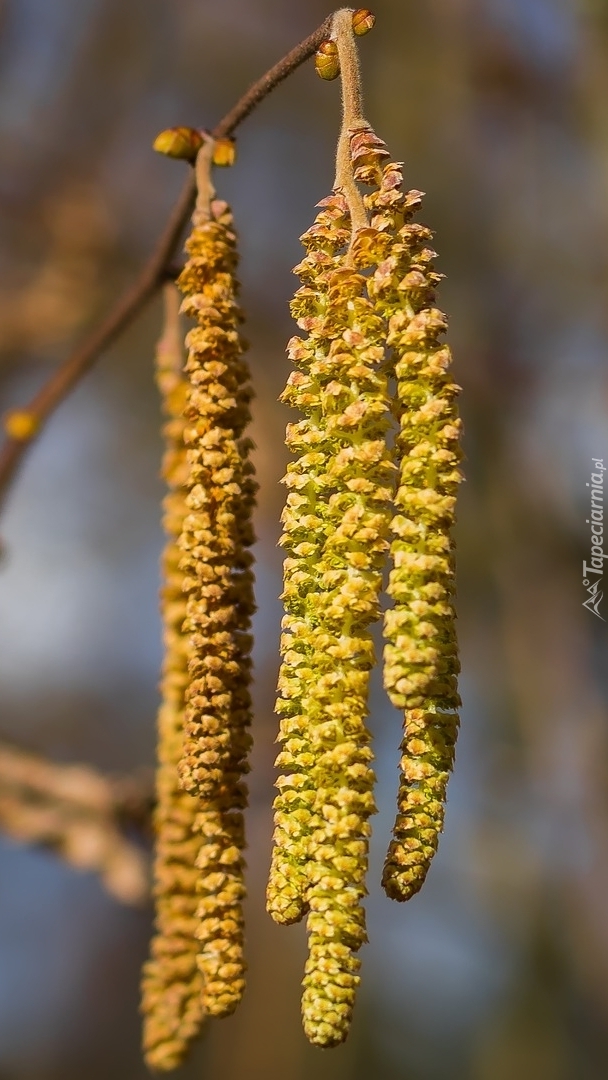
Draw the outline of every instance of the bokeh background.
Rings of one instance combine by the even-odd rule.
[[[350,1040],[338,1050],[320,1052],[306,1045],[299,1021],[299,986],[305,954],[304,927],[278,928],[265,915],[263,897],[270,850],[281,556],[277,549],[287,409],[276,402],[288,372],[283,346],[294,330],[288,311],[301,235],[331,184],[339,113],[338,84],[323,84],[308,63],[258,109],[239,132],[237,165],[219,176],[220,194],[232,201],[241,235],[243,295],[257,396],[254,431],[259,476],[255,748],[249,816],[248,993],[235,1017],[211,1024],[180,1077],[213,1080],[511,1080],[603,1080],[608,1074],[608,747],[606,624],[583,607],[582,561],[588,554],[588,488],[592,457],[608,459],[608,11],[604,0],[376,0],[377,28],[361,42],[367,116],[406,169],[407,183],[427,191],[423,219],[436,230],[436,242],[465,421],[466,478],[459,503],[459,618],[462,652],[462,728],[444,835],[424,891],[404,907],[386,900],[378,877],[394,813],[400,721],[375,679],[371,708],[379,780],[362,985]],[[186,166],[151,153],[155,133],[171,124],[213,125],[253,80],[329,14],[325,4],[251,0],[0,0],[0,349],[2,410],[22,404],[131,280],[150,251],[183,181]],[[61,762],[87,762],[118,775],[153,767],[160,644],[157,598],[160,548],[159,407],[151,371],[161,307],[157,301],[136,321],[57,412],[20,473],[1,526],[6,550],[0,581],[0,736]],[[151,929],[151,910],[125,907],[109,896],[96,876],[76,872],[52,855],[0,839],[0,1080],[137,1080],[147,1075],[139,1055],[138,978]]]

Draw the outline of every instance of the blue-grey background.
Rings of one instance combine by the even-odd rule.
[[[277,547],[287,410],[276,402],[288,370],[283,346],[294,330],[288,311],[301,235],[331,185],[339,112],[338,85],[321,83],[309,63],[269,98],[239,132],[237,165],[219,176],[220,194],[232,201],[241,237],[243,295],[257,396],[254,427],[259,475],[255,748],[249,817],[248,992],[235,1017],[211,1024],[182,1076],[234,1080],[603,1080],[608,1073],[608,745],[605,623],[583,608],[582,561],[588,553],[588,489],[592,457],[608,458],[608,6],[598,0],[376,0],[376,30],[361,41],[367,116],[405,168],[406,182],[427,192],[422,219],[435,229],[439,262],[466,427],[466,474],[459,505],[459,618],[462,652],[462,730],[442,844],[423,892],[404,907],[385,899],[378,877],[393,818],[401,721],[375,679],[371,710],[379,775],[362,986],[350,1040],[336,1051],[309,1048],[299,1027],[299,986],[305,954],[304,927],[278,928],[265,916],[263,898],[270,846],[281,559]],[[2,410],[22,404],[132,278],[151,249],[187,168],[151,153],[158,130],[173,124],[213,125],[251,81],[326,17],[325,4],[248,0],[0,0],[0,346]],[[0,580],[0,735],[60,761],[86,761],[115,774],[153,765],[160,643],[157,598],[160,548],[159,407],[151,372],[161,308],[154,302],[55,415],[21,472],[1,527],[7,551]],[[139,1055],[138,981],[152,914],[120,907],[97,880],[6,840],[0,842],[0,1080],[136,1080],[147,1075]]]

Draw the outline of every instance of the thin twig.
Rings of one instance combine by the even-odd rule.
[[[0,741],[0,831],[20,842],[52,850],[73,866],[98,873],[109,892],[125,903],[139,904],[145,901],[149,893],[149,872],[146,842],[152,831],[153,792],[150,778],[140,775],[115,779],[101,774],[89,766],[58,764]]]
[[[165,280],[168,267],[194,204],[195,184],[192,174],[188,179],[156,246],[135,282],[119,299],[108,315],[90,335],[55,371],[23,410],[33,418],[37,437],[48,419],[102,353],[130,323]],[[329,36],[331,15],[316,31],[298,45],[256,82],[211,132],[215,139],[229,136],[281,81],[315,53],[321,42]],[[21,462],[34,439],[19,439],[8,437],[0,450],[0,509]]]
[[[330,15],[313,34],[301,42],[255,83],[251,87],[234,107],[219,123],[212,133],[213,137],[217,139],[231,135],[241,123],[274,88],[316,52],[320,45],[330,34],[333,15]]]

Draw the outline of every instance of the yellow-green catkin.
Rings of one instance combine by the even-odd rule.
[[[405,900],[421,889],[443,826],[446,787],[453,763],[460,701],[457,689],[458,661],[454,609],[455,579],[454,548],[451,532],[454,523],[457,488],[461,479],[459,442],[461,430],[456,401],[459,390],[449,371],[452,355],[442,339],[447,327],[446,317],[435,307],[435,287],[440,278],[433,268],[432,232],[411,220],[423,197],[418,191],[402,192],[401,164],[389,162],[382,168],[372,155],[379,142],[371,130],[354,133],[351,144],[358,179],[375,187],[364,199],[373,226],[392,238],[387,254],[370,279],[368,291],[387,326],[387,345],[392,351],[391,366],[396,378],[396,414],[400,427],[396,445],[399,474],[391,532],[391,568],[388,593],[394,604],[385,614],[384,683],[392,703],[405,711],[397,818],[383,873],[383,884],[390,898]]]
[[[293,338],[288,351],[298,370],[291,375],[282,400],[304,412],[304,419],[287,427],[287,445],[299,457],[289,465],[285,480],[289,492],[283,518],[285,616],[279,689],[280,738],[284,746],[276,764],[287,773],[277,781],[280,793],[275,802],[275,846],[268,893],[268,908],[278,921],[292,921],[308,910],[309,957],[306,966],[302,1007],[305,1032],[319,1046],[334,1046],[346,1038],[359,979],[358,949],[366,939],[363,901],[368,858],[369,817],[374,812],[372,754],[366,723],[369,673],[374,661],[369,624],[377,617],[395,471],[386,439],[390,419],[383,359],[383,321],[374,314],[363,270],[374,260],[372,249],[355,246],[357,269],[344,252],[351,238],[351,220],[345,196],[337,192],[321,203],[322,209],[311,229],[302,238],[308,254],[296,270],[302,281],[291,308],[307,339]]]
[[[202,809],[196,824],[203,841],[198,857],[199,967],[204,977],[203,1001],[208,1014],[226,1016],[237,1006],[245,987],[244,934],[242,904],[245,893],[243,812],[247,795],[244,779],[250,742],[251,617],[254,609],[251,545],[253,541],[251,516],[256,491],[249,454],[252,442],[244,436],[252,394],[248,368],[243,358],[245,345],[238,331],[243,318],[238,303],[236,239],[229,207],[211,196],[205,213],[200,199],[186,246],[188,261],[177,283],[185,296],[181,309],[197,323],[187,336],[188,356],[186,368],[189,384],[185,414],[185,440],[189,465],[187,510],[180,539],[182,587],[187,598],[185,627],[190,647],[190,681],[186,696],[185,741],[179,776],[185,791],[200,796]]]
[[[292,302],[292,313],[308,338],[292,338],[288,351],[296,366],[282,399],[305,413],[303,420],[287,428],[287,446],[299,457],[289,466],[285,481],[290,491],[283,517],[285,615],[279,688],[280,739],[284,747],[276,763],[283,771],[275,804],[275,843],[268,892],[268,908],[277,921],[291,922],[308,912],[309,955],[305,972],[302,1006],[304,1029],[311,1043],[325,1047],[339,1044],[347,1037],[359,976],[358,950],[366,939],[364,901],[371,816],[374,810],[371,739],[366,725],[369,672],[375,659],[368,625],[378,617],[382,570],[386,553],[394,470],[387,439],[390,417],[384,355],[385,322],[375,314],[367,289],[369,271],[384,253],[384,237],[369,228],[362,197],[354,178],[349,152],[349,130],[364,127],[351,9],[342,9],[332,19],[332,38],[337,45],[342,77],[343,123],[337,153],[335,190],[302,240],[308,253],[296,270],[303,284]]]
[[[186,615],[186,601],[181,588],[180,553],[177,543],[186,510],[185,499],[188,468],[183,433],[187,383],[182,372],[183,356],[179,337],[179,294],[172,284],[165,286],[167,313],[166,329],[157,348],[157,378],[166,418],[163,430],[166,445],[162,471],[169,488],[163,504],[167,541],[162,560],[163,581],[161,604],[165,653],[161,684],[161,702],[158,719],[158,764],[156,782],[154,894],[156,905],[156,931],[151,944],[151,955],[144,968],[142,984],[142,1010],[144,1014],[143,1046],[147,1064],[154,1070],[174,1070],[183,1060],[191,1040],[198,1034],[204,1019],[203,978],[197,966],[198,945],[195,935],[198,926],[195,861],[201,843],[194,830],[199,800],[179,788],[177,768],[181,756],[183,737],[184,696],[188,682],[188,642],[181,629]]]
[[[317,560],[334,525],[326,522],[327,512],[316,496],[316,489],[298,490],[294,462],[284,480],[290,487],[282,517],[285,532],[280,543],[291,551],[284,564],[286,613],[282,625],[281,653],[283,660],[280,673],[277,711],[284,714],[279,735],[289,754],[289,739],[298,738],[298,776],[279,777],[277,783],[280,793],[275,802],[275,828],[273,853],[267,893],[267,909],[276,922],[287,924],[299,921],[307,909],[307,861],[315,792],[308,770],[313,761],[307,718],[301,700],[312,684],[313,672],[306,660],[312,647],[304,648],[303,634],[313,635],[301,615],[297,592],[305,599],[316,587]],[[325,272],[339,269],[343,262],[342,249],[350,236],[350,221],[344,198],[332,196],[326,200],[313,226],[302,239],[304,243],[317,237],[317,250],[310,250],[307,258],[313,270],[307,293],[300,288],[293,304],[308,299],[313,313],[319,297],[314,266]],[[318,404],[315,381],[304,371],[295,370],[290,377],[282,400],[308,410]],[[306,456],[310,443],[321,443],[322,437],[308,419],[287,427],[287,446],[303,455],[297,465],[300,469],[316,459]],[[310,360],[308,344],[296,337],[288,344],[288,354],[295,363]],[[318,454],[314,476],[326,461],[327,453],[313,445],[313,452]],[[305,266],[301,264],[296,270],[304,277]],[[283,754],[277,763],[285,761]]]

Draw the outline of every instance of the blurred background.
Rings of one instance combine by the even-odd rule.
[[[406,184],[427,191],[422,220],[434,227],[458,382],[462,385],[466,460],[457,531],[463,710],[461,735],[441,846],[423,892],[403,907],[386,900],[378,880],[394,814],[400,721],[375,678],[371,709],[378,779],[363,982],[348,1044],[325,1053],[306,1045],[298,1017],[305,929],[275,927],[263,910],[270,851],[281,557],[277,548],[287,409],[276,402],[288,372],[283,345],[295,330],[287,310],[302,234],[331,185],[339,114],[339,86],[320,82],[309,63],[269,98],[239,131],[237,166],[218,175],[219,194],[232,201],[241,236],[243,295],[257,396],[254,431],[261,488],[257,515],[256,728],[249,815],[248,993],[234,1018],[211,1023],[181,1077],[214,1080],[511,1080],[603,1080],[608,1074],[608,758],[606,626],[583,605],[582,563],[588,552],[590,459],[608,457],[608,7],[603,0],[376,0],[377,27],[361,43],[367,117],[405,167]],[[177,124],[213,126],[249,84],[328,15],[326,4],[253,0],[0,0],[0,391],[2,411],[23,404],[134,276],[150,251],[184,179],[186,165],[156,156],[149,147],[160,128]],[[1,526],[6,549],[0,581],[0,737],[61,763],[84,762],[111,776],[153,767],[160,644],[157,598],[160,549],[159,410],[151,363],[161,315],[157,301],[135,322],[55,415],[21,471]],[[94,875],[76,871],[54,855],[4,839],[0,841],[0,1080],[137,1080],[147,1075],[139,1053],[138,980],[151,929],[151,909],[121,904]]]

